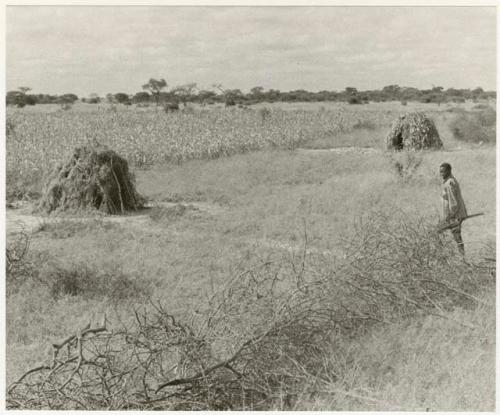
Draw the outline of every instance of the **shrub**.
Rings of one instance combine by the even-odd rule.
[[[163,106],[165,113],[174,112],[179,111],[179,106],[177,102],[167,102],[163,104]]]
[[[417,171],[423,160],[423,156],[421,152],[409,149],[398,153],[389,153],[389,162],[391,166],[393,171],[398,179],[404,182],[408,182],[414,178]]]
[[[15,292],[28,280],[36,275],[36,269],[28,258],[28,254],[30,243],[30,236],[25,232],[21,232],[13,236],[11,236],[7,242],[6,251],[6,282],[7,296]]]
[[[348,99],[348,103],[352,105],[357,104],[363,104],[363,103],[362,99],[358,96],[352,96]]]
[[[41,270],[40,279],[44,281],[48,286],[52,297],[56,299],[66,295],[73,296],[80,296],[87,299],[104,298],[108,298],[115,301],[130,298],[134,298],[143,297],[149,294],[148,286],[144,286],[144,281],[139,281],[139,279],[124,273],[114,266],[107,269],[97,269],[87,264],[81,263],[63,264],[56,262]]]
[[[494,143],[496,140],[496,112],[492,109],[488,109],[477,113],[467,113],[465,112],[458,115],[450,122],[449,127],[454,137],[458,140],[475,143],[485,142],[486,143]]]

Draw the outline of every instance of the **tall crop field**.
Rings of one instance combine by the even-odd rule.
[[[268,148],[294,149],[311,140],[332,139],[341,134],[350,131],[361,122],[377,125],[388,124],[394,116],[384,112],[354,112],[346,109],[315,111],[298,110],[288,111],[277,109],[263,111],[237,109],[229,110],[218,109],[189,111],[170,114],[152,110],[142,111],[133,109],[114,111],[100,109],[96,111],[82,111],[30,112],[12,109],[7,112],[7,190],[18,189],[38,181],[55,165],[65,160],[77,146],[95,140],[110,147],[128,160],[135,167],[146,167],[167,162],[179,163],[191,159],[211,159],[233,154]]]

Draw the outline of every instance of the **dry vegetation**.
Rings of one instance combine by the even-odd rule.
[[[393,109],[366,106],[362,109],[325,109],[215,110],[211,113],[170,114],[124,110],[112,113],[11,114],[14,134],[8,133],[9,194],[29,195],[26,186],[35,166],[44,172],[50,160],[62,158],[66,149],[89,138],[82,131],[102,125],[98,138],[132,159],[136,167],[145,165],[137,154],[152,156],[148,170],[137,170],[137,190],[150,199],[178,203],[175,207],[151,209],[148,223],[138,225],[106,222],[99,217],[83,222],[64,220],[42,226],[35,233],[7,237],[7,375],[9,407],[28,409],[149,409],[484,410],[494,410],[494,273],[495,148],[466,148],[452,152],[441,151],[392,155],[380,153],[306,153],[288,149],[310,144],[355,145],[377,142],[380,147],[397,112]],[[450,235],[435,233],[439,193],[438,165],[445,160],[453,164],[470,212],[484,211],[486,215],[463,224],[468,261],[460,258]],[[202,140],[190,144],[202,125],[227,148],[214,159],[202,151]],[[447,150],[463,144],[453,139],[447,127],[460,113],[431,112]],[[269,145],[269,136],[284,133],[278,145]],[[45,134],[36,133],[33,120],[41,120]],[[34,145],[35,135],[55,148]],[[127,137],[137,136],[137,147],[131,147]],[[168,149],[183,157],[167,158]],[[256,148],[267,151],[235,154]],[[80,129],[68,125],[79,118]],[[197,203],[213,207],[205,210],[197,209]],[[36,195],[37,184],[29,190]]]

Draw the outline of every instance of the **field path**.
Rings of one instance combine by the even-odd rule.
[[[129,227],[143,227],[148,225],[151,221],[150,213],[156,208],[174,208],[183,207],[211,215],[213,215],[224,212],[224,208],[218,206],[199,202],[186,203],[160,202],[153,201],[146,204],[146,209],[140,211],[136,214],[129,214],[121,216],[100,214],[83,216],[44,216],[31,213],[32,206],[26,203],[19,203],[13,207],[6,208],[6,234],[7,236],[22,232],[28,233],[32,233],[36,232],[47,223],[70,222],[89,222],[93,220],[100,220],[106,222],[119,224]]]
[[[368,155],[376,153],[382,153],[381,149],[370,147],[360,147],[351,146],[347,147],[340,147],[323,149],[303,148],[296,149],[299,153],[312,154],[350,154],[354,153],[359,154],[366,154]]]

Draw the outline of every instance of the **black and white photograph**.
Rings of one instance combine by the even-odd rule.
[[[157,3],[13,2],[5,4],[3,137],[5,272],[2,284],[4,334],[0,409],[13,413],[54,411],[245,411],[496,412],[496,238],[497,2],[448,2],[405,5],[312,3]]]

